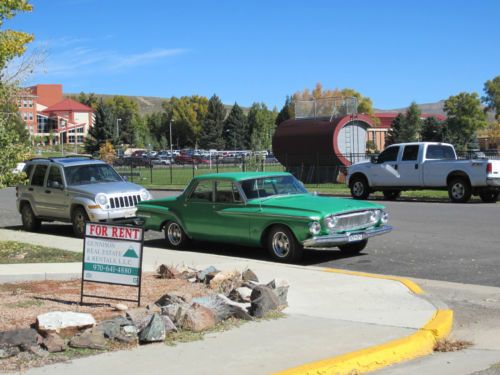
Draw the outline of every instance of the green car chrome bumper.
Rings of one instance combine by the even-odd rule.
[[[389,225],[382,226],[367,230],[334,235],[317,236],[308,239],[302,242],[305,247],[320,248],[324,248],[333,247],[346,244],[352,242],[356,242],[364,240],[375,236],[384,234],[390,232],[393,228]]]

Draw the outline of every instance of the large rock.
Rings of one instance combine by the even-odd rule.
[[[248,303],[250,302],[250,298],[252,291],[252,289],[247,287],[241,287],[239,288],[234,289],[229,293],[228,297],[232,300],[236,302],[244,303]]]
[[[36,322],[38,330],[42,332],[53,331],[60,333],[63,331],[68,332],[80,330],[93,327],[97,323],[91,314],[83,313],[54,311],[39,315]]]
[[[66,348],[66,344],[64,339],[56,333],[54,332],[48,332],[42,341],[41,346],[51,353],[56,352],[61,352],[65,350]]]
[[[141,307],[137,308],[131,309],[126,312],[126,316],[128,320],[132,322],[135,327],[140,331],[150,322],[151,317],[153,314],[150,310],[144,307]]]
[[[36,330],[31,328],[22,328],[24,329],[19,329],[1,332],[0,333],[0,347],[9,352],[6,348],[12,347],[16,347],[23,351],[27,351],[33,346],[37,345],[41,339]]]
[[[199,282],[206,283],[208,284],[213,277],[218,273],[221,272],[212,266],[209,267],[196,273],[196,278]]]
[[[251,315],[258,318],[262,318],[265,314],[271,311],[278,309],[280,304],[277,296],[275,292],[270,288],[266,286],[257,286],[252,290],[251,299],[251,305],[248,311]]]
[[[174,279],[180,277],[180,272],[174,267],[163,264],[158,267],[157,272],[159,278],[164,279]]]
[[[11,357],[16,355],[20,353],[21,350],[16,346],[4,346],[0,345],[0,359],[3,359]]]
[[[242,280],[246,282],[250,281],[253,282],[259,282],[259,280],[255,273],[251,270],[250,269],[246,269],[242,274]]]
[[[106,349],[106,340],[101,330],[95,329],[89,329],[73,337],[69,342],[69,346],[75,348],[83,348],[103,350]]]
[[[148,324],[145,328],[140,331],[139,336],[139,341],[142,343],[156,342],[165,340],[166,334],[165,324],[164,321],[160,315],[155,313],[151,318]]]
[[[269,287],[274,291],[278,298],[280,307],[282,308],[288,306],[287,297],[289,288],[289,284],[288,281],[281,279],[275,279],[270,282],[266,285]]]
[[[184,329],[196,332],[200,332],[211,328],[215,326],[216,320],[214,312],[208,308],[203,306],[196,303],[193,304],[184,316],[181,322],[181,325]]]
[[[236,271],[223,271],[225,272],[220,272],[215,275],[209,284],[211,289],[215,290],[220,293],[222,293],[226,295],[230,293],[233,289],[238,288],[241,284],[241,276],[240,272]]]
[[[169,317],[173,323],[178,324],[183,320],[186,313],[190,308],[190,304],[188,303],[182,298],[176,295],[170,294],[166,294],[159,299],[156,303],[157,305],[161,306],[161,314]]]
[[[246,309],[248,304],[240,303],[235,302],[231,300],[224,295],[220,293],[217,297],[224,303],[227,305],[230,313],[230,316],[238,319],[247,320],[252,320],[253,318],[247,311]]]

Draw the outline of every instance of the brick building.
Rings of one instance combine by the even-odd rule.
[[[61,84],[39,84],[25,89],[23,94],[18,99],[19,112],[26,125],[29,132],[32,137],[43,137],[45,143],[83,144],[89,130],[93,125],[95,120],[93,109],[74,100],[64,98]]]

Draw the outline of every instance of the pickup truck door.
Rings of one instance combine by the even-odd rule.
[[[383,151],[379,156],[376,163],[372,165],[370,169],[371,181],[371,186],[399,186],[399,181],[400,177],[398,169],[398,155],[400,150],[400,146],[390,146]]]
[[[419,156],[423,151],[423,146],[419,145],[405,145],[402,154],[400,162],[398,164],[398,168],[400,176],[399,182],[399,186],[422,186],[422,168],[419,162]]]

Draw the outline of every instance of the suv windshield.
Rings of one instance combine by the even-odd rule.
[[[299,194],[304,194],[308,193],[301,183],[293,176],[274,176],[248,180],[243,181],[241,185],[247,199],[251,199],[278,195]]]
[[[85,164],[87,165],[67,166],[65,167],[66,181],[69,186],[76,185],[111,182],[121,182],[123,180],[113,168],[106,164]]]

